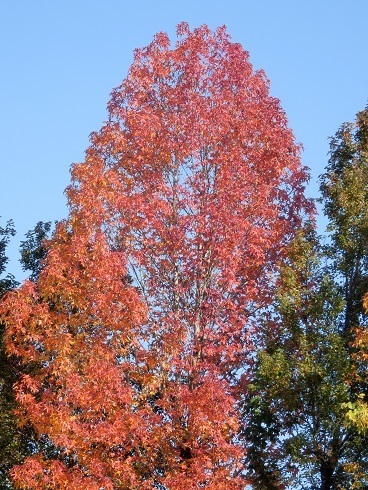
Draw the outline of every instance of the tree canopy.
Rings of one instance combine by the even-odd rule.
[[[20,286],[11,274],[6,274],[7,246],[16,229],[10,220],[0,231],[0,489],[170,490],[205,489],[213,490],[362,489],[368,488],[368,386],[367,381],[368,341],[367,326],[368,294],[367,204],[368,192],[368,108],[358,113],[355,122],[343,124],[331,139],[329,161],[320,180],[321,199],[328,222],[327,237],[318,237],[314,220],[315,205],[304,194],[309,172],[301,165],[300,152],[279,101],[270,95],[265,73],[253,70],[246,50],[231,41],[224,27],[212,31],[205,25],[191,31],[186,23],[180,23],[174,45],[165,33],[158,33],[147,47],[136,50],[128,75],[112,93],[108,106],[108,120],[91,136],[84,161],[71,166],[71,182],[66,190],[69,214],[52,229],[51,223],[38,222],[20,244],[21,264],[30,277]]]
[[[277,99],[270,96],[265,75],[252,69],[246,50],[231,41],[224,28],[211,32],[206,25],[192,31],[184,22],[178,26],[178,40],[173,47],[165,33],[158,33],[150,45],[136,51],[128,76],[112,94],[109,104],[109,118],[100,131],[92,135],[85,161],[72,167],[72,182],[67,191],[70,215],[56,227],[56,232],[47,245],[47,255],[35,278],[7,296],[1,308],[7,325],[6,339],[9,353],[36,367],[22,376],[15,388],[21,422],[31,423],[44,443],[12,471],[15,488],[126,489],[243,488],[246,482],[239,406],[249,383],[248,370],[254,354],[253,342],[257,315],[271,305],[280,262],[306,216],[314,210],[303,191],[309,176],[300,163],[300,151]]]

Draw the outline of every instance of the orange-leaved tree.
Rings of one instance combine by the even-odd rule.
[[[138,402],[129,376],[132,369],[130,351],[135,344],[135,332],[146,313],[135,290],[126,283],[126,269],[121,255],[110,250],[103,233],[86,222],[82,225],[72,214],[69,221],[59,224],[55,235],[51,242],[47,260],[36,284],[26,281],[20,289],[8,294],[2,306],[2,313],[7,325],[7,346],[9,353],[20,357],[25,366],[25,373],[15,387],[19,407],[17,413],[21,423],[31,423],[40,438],[33,455],[28,457],[23,465],[14,468],[12,474],[16,488],[54,488],[87,489],[112,488],[111,481],[119,475],[123,482],[135,488],[133,447],[140,436],[146,438],[144,421],[137,407]]]
[[[257,312],[271,301],[276,265],[311,204],[303,197],[307,175],[300,163],[299,149],[277,99],[269,96],[267,80],[262,72],[254,72],[244,48],[230,41],[224,27],[211,32],[206,25],[191,31],[184,22],[178,26],[179,41],[172,47],[166,34],[159,33],[148,47],[137,50],[127,78],[113,91],[109,106],[109,119],[99,132],[93,134],[85,161],[72,167],[72,182],[67,191],[71,215],[51,242],[48,258],[36,286],[28,284],[7,299],[9,349],[39,364],[35,374],[25,378],[16,389],[23,414],[55,447],[51,456],[39,453],[14,470],[16,485],[26,488],[78,488],[128,489],[151,488],[176,490],[190,488],[235,489],[244,487],[243,453],[239,436],[240,414],[238,404],[252,353],[252,331]]]

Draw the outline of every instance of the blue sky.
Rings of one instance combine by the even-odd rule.
[[[307,191],[308,195],[316,197],[318,193],[317,178],[327,163],[328,139],[344,121],[353,120],[356,113],[368,103],[368,30],[366,24],[368,16],[368,0],[293,0],[230,0],[142,1],[106,0],[8,0],[0,3],[0,97],[1,179],[0,206],[1,226],[12,217],[18,233],[9,248],[10,262],[8,270],[20,279],[26,276],[19,267],[17,249],[26,232],[39,221],[62,219],[67,213],[63,192],[69,181],[69,167],[72,162],[82,161],[90,132],[99,129],[106,116],[106,106],[111,90],[126,76],[134,49],[148,44],[157,31],[166,31],[174,39],[175,26],[184,19],[193,27],[206,23],[212,28],[225,24],[233,40],[248,50],[254,67],[264,69],[271,83],[271,93],[280,99],[298,141],[304,145],[303,162],[311,168],[312,181]]]

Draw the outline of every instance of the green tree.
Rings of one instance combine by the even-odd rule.
[[[278,281],[278,292],[273,311],[266,312],[264,326],[259,341],[262,346],[257,356],[252,387],[254,395],[248,398],[245,412],[249,422],[245,433],[250,442],[249,459],[254,488],[299,488],[329,490],[357,488],[368,488],[368,455],[364,428],[361,421],[365,411],[364,399],[366,395],[366,366],[352,345],[358,325],[366,325],[367,318],[362,301],[363,294],[368,290],[368,198],[368,109],[358,113],[355,123],[344,123],[331,140],[329,162],[321,179],[321,190],[325,213],[329,221],[327,245],[323,246],[308,225],[290,249],[288,259],[281,266]]]
[[[343,124],[331,139],[330,148],[330,158],[325,172],[321,177],[321,191],[325,214],[329,220],[327,229],[330,239],[330,243],[327,249],[335,279],[340,288],[340,293],[346,303],[341,320],[342,331],[349,337],[352,330],[356,327],[367,323],[367,316],[364,310],[362,302],[363,295],[368,291],[368,152],[368,108],[358,113],[355,122]]]
[[[266,323],[261,336],[264,347],[258,354],[252,387],[253,395],[248,399],[250,420],[246,435],[251,443],[249,449],[250,466],[253,472],[254,488],[263,489],[302,488],[327,490],[345,488],[361,488],[356,485],[368,468],[364,442],[357,431],[345,423],[351,394],[347,381],[352,367],[339,326],[338,319],[345,307],[338,290],[323,264],[323,256],[313,231],[303,231],[290,248],[288,260],[281,267],[275,310]]]
[[[355,122],[343,124],[331,141],[331,156],[327,170],[321,180],[321,190],[324,198],[326,214],[330,221],[331,243],[328,249],[336,267],[336,279],[339,284],[341,293],[345,300],[346,304],[342,325],[355,368],[351,374],[352,391],[354,395],[349,404],[348,419],[362,435],[368,435],[368,336],[367,332],[368,318],[368,245],[367,241],[368,229],[368,106],[362,111],[358,112]]]

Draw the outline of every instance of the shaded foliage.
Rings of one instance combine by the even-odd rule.
[[[18,423],[18,418],[15,412],[17,405],[13,388],[14,384],[26,373],[34,373],[38,366],[33,362],[22,366],[17,356],[11,355],[5,351],[4,334],[5,325],[2,321],[0,328],[0,489],[12,489],[9,472],[14,465],[21,462],[27,455],[33,452],[39,447],[51,446],[45,441],[39,440],[32,427],[28,422],[21,428]],[[26,234],[26,240],[21,243],[20,251],[23,270],[27,270],[31,273],[30,278],[36,280],[42,267],[42,262],[46,255],[46,248],[43,243],[51,229],[51,223],[38,222],[35,228]],[[6,249],[11,237],[15,235],[15,230],[13,222],[9,221],[4,228],[0,228],[0,234],[2,238],[0,242],[0,273],[5,273],[8,260]],[[8,274],[0,281],[1,297],[12,290],[19,286],[13,275]]]
[[[12,466],[21,460],[24,454],[22,445],[21,436],[16,426],[16,422],[12,412],[14,405],[14,396],[12,390],[12,386],[16,377],[14,362],[9,359],[6,353],[4,343],[4,325],[1,321],[0,326],[0,488],[5,489],[10,488],[10,482],[8,476],[8,472]],[[6,249],[11,237],[15,235],[15,229],[12,221],[7,221],[5,228],[0,227],[0,275],[5,273],[8,260]],[[6,274],[0,281],[0,297],[4,296],[6,292],[18,285],[14,277],[10,274]]]
[[[8,262],[8,258],[6,254],[6,249],[11,237],[15,235],[15,230],[13,221],[9,220],[4,227],[6,228],[0,227],[0,276],[6,271],[6,267]],[[4,295],[6,291],[7,291],[17,286],[18,284],[15,279],[14,276],[8,273],[4,278],[0,278],[0,297]]]
[[[25,238],[27,238],[20,243],[20,260],[23,271],[28,271],[31,273],[29,277],[30,280],[35,281],[41,272],[43,264],[47,254],[47,241],[50,237],[52,229],[52,222],[41,222],[41,221],[36,224],[34,228],[26,233]]]

